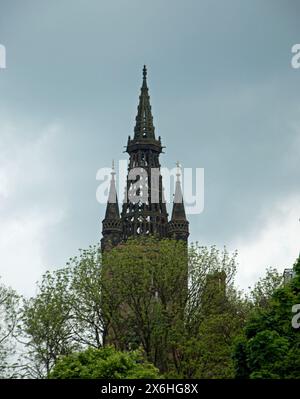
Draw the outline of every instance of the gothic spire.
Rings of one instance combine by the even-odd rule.
[[[108,198],[106,211],[105,216],[105,220],[119,219],[120,218],[118,202],[115,181],[114,175],[115,176],[114,162],[113,161],[112,166],[111,179]]]
[[[115,176],[114,165],[112,166],[111,179],[109,193],[106,210],[105,217],[102,222],[102,231],[101,248],[102,252],[103,252],[117,245],[121,242],[122,238],[122,221],[120,217],[118,204],[117,197],[116,188],[114,176]]]
[[[141,93],[139,97],[139,102],[137,110],[136,123],[134,130],[134,140],[138,140],[143,138],[146,139],[155,139],[155,129],[153,125],[153,119],[151,109],[150,101],[150,97],[148,92],[147,79],[147,69],[145,64],[143,70],[143,80],[141,89]]]
[[[162,151],[161,139],[156,140],[154,132],[153,121],[147,83],[147,70],[145,65],[143,71],[143,80],[140,95],[133,140],[129,135],[126,150],[129,155],[129,159],[128,172],[126,186],[126,200],[123,204],[121,216],[123,227],[123,236],[125,240],[130,236],[147,235],[156,235],[160,237],[167,237],[167,230],[168,216],[166,206],[162,199],[162,177],[160,171],[160,163],[159,156]],[[158,171],[157,179],[153,183],[152,176]],[[136,175],[137,171],[141,174]]]
[[[180,166],[178,161],[177,163],[176,184],[175,188],[174,201],[172,215],[171,220],[174,221],[186,221],[185,207],[184,206],[183,197],[180,180]]]
[[[186,243],[189,235],[189,223],[186,218],[185,209],[183,199],[183,197],[180,180],[180,166],[178,161],[177,164],[177,172],[176,177],[177,175],[175,190],[174,200],[171,220],[168,224],[168,231],[169,237],[178,240],[184,240]]]

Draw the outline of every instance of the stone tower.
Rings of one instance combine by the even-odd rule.
[[[102,234],[101,247],[102,251],[112,248],[130,237],[136,237],[142,235],[153,235],[159,238],[172,238],[187,241],[189,234],[188,222],[186,218],[179,174],[177,176],[172,215],[170,222],[168,220],[168,214],[164,197],[159,157],[163,148],[160,137],[156,138],[151,109],[149,92],[147,84],[147,70],[145,65],[143,71],[143,78],[136,119],[133,138],[129,136],[126,148],[129,158],[127,180],[122,211],[120,216],[117,199],[114,175],[114,169],[112,173],[109,195],[105,217],[102,223]]]

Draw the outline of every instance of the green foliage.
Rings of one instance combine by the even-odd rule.
[[[249,340],[247,347],[248,358],[247,359],[250,370],[255,370],[250,375],[251,378],[256,378],[260,375],[267,376],[269,372],[270,378],[279,378],[282,360],[288,350],[289,344],[287,338],[282,337],[275,331],[265,330],[257,333],[254,337]]]
[[[225,314],[210,314],[200,325],[197,334],[192,338],[187,339],[183,347],[183,360],[181,364],[182,377],[187,378],[203,378],[207,379],[216,378],[232,378],[234,374],[234,368],[231,356],[231,350],[232,340],[240,330],[239,326],[234,325],[236,322],[235,317]]]
[[[112,343],[119,351],[133,351],[141,346],[148,361],[154,364],[167,376],[189,378],[231,378],[233,374],[233,363],[231,355],[232,342],[241,331],[248,310],[247,304],[234,287],[234,277],[236,269],[236,254],[230,256],[226,250],[220,252],[214,247],[208,249],[195,244],[188,250],[183,242],[171,240],[157,240],[153,238],[144,238],[137,240],[130,239],[124,244],[106,253],[103,260],[97,247],[91,247],[87,250],[80,252],[80,256],[71,259],[66,268],[44,274],[36,297],[25,302],[23,313],[23,330],[25,334],[30,366],[29,376],[42,378],[50,374],[54,366],[61,357],[82,351],[88,347],[97,349]]]
[[[184,243],[171,240],[157,240],[153,238],[130,240],[123,245],[105,254],[104,262],[103,285],[103,310],[108,321],[109,341],[115,344],[121,350],[135,349],[141,345],[149,360],[159,366],[162,371],[167,369],[170,355],[175,349],[178,336],[184,328],[184,308],[187,298],[187,257]]]
[[[72,311],[72,324],[73,336],[76,342],[81,345],[99,348],[103,345],[102,339],[105,329],[102,307],[102,283],[101,279],[102,267],[102,259],[99,247],[95,246],[91,246],[86,250],[80,250],[80,256],[71,259],[69,264],[70,274],[70,300]]]
[[[43,277],[41,284],[39,286],[39,291],[36,297],[25,301],[23,311],[23,324],[22,328],[26,339],[27,353],[28,359],[31,366],[32,376],[41,378],[50,371],[58,356],[62,354],[67,354],[72,352],[75,348],[72,339],[72,328],[69,322],[71,313],[68,288],[69,284],[69,269],[63,269],[51,273],[47,272]]]
[[[262,306],[254,308],[247,322],[244,330],[244,334],[236,344],[234,355],[236,370],[236,377],[241,378],[300,378],[300,363],[299,359],[300,349],[300,339],[299,330],[292,327],[292,306],[300,303],[300,297],[299,258],[294,267],[297,273],[295,278],[288,284],[274,290],[267,302]]]
[[[79,257],[71,258],[66,267],[59,270],[45,273],[38,287],[38,292],[35,297],[25,301],[23,311],[23,322],[22,329],[26,346],[29,367],[28,372],[29,376],[40,378],[48,374],[52,368],[58,356],[65,355],[88,346],[99,348],[102,344],[102,335],[104,331],[101,302],[101,258],[98,248],[90,246],[88,250],[81,250]]]
[[[276,271],[268,269],[266,277],[256,284],[249,297],[243,296],[234,286],[237,253],[230,255],[226,249],[219,251],[216,247],[206,248],[195,244],[187,248],[183,242],[171,240],[159,240],[147,237],[136,240],[132,239],[104,254],[103,259],[97,246],[81,251],[79,257],[72,258],[64,269],[46,273],[38,287],[37,295],[24,303],[22,331],[25,338],[28,356],[29,376],[41,378],[52,374],[53,367],[62,367],[58,378],[76,378],[75,374],[80,371],[80,378],[87,378],[90,372],[96,379],[106,372],[110,375],[121,372],[122,366],[131,364],[125,355],[134,356],[135,350],[142,349],[148,362],[156,366],[166,378],[279,378],[299,375],[299,334],[291,328],[291,306],[300,302],[300,280],[298,275],[287,287],[280,286],[282,279]],[[93,371],[84,367],[85,359],[94,359],[94,355],[103,366]],[[113,350],[109,345],[114,345],[118,355],[107,356]],[[299,260],[294,269],[300,269]],[[138,375],[142,378],[144,372],[140,370]]]
[[[141,351],[137,350],[129,352],[124,352],[118,351],[110,346],[99,349],[89,348],[83,352],[76,353],[60,358],[57,362],[51,373],[49,374],[49,378],[54,379],[123,379],[136,379],[159,378],[158,370],[150,363],[143,358]]]
[[[10,288],[7,287],[0,283],[0,378],[10,378],[15,376],[16,370],[17,365],[11,362],[10,358],[14,356],[15,352],[15,343],[14,339],[18,323],[19,313],[19,303],[20,299],[16,292]]]
[[[245,321],[248,310],[247,304],[239,293],[234,287],[234,280],[236,269],[236,252],[231,257],[225,248],[222,253],[213,246],[209,249],[196,244],[191,247],[189,255],[189,271],[190,277],[189,292],[185,316],[186,318],[184,341],[182,342],[179,375],[184,378],[232,378],[234,374],[234,366],[231,355],[233,341],[240,333]]]
[[[234,277],[236,270],[236,252],[231,257],[226,250],[220,252],[214,247],[208,249],[195,244],[188,251],[184,243],[172,240],[157,241],[151,237],[137,240],[129,240],[123,245],[105,254],[103,280],[103,295],[104,313],[108,322],[108,340],[122,350],[134,349],[141,344],[149,361],[153,362],[166,376],[189,378],[229,378],[233,376],[234,370],[231,354],[233,340],[241,331],[247,312],[247,306],[241,296],[234,288]]]
[[[268,268],[266,271],[266,275],[257,282],[254,287],[250,294],[250,298],[253,304],[257,308],[263,308],[268,306],[270,298],[271,298],[275,290],[281,286],[283,282],[283,278],[282,274],[279,274],[277,270],[273,268]]]

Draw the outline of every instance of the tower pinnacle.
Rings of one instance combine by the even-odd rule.
[[[180,171],[181,165],[177,160],[176,165],[177,166],[176,181],[174,199],[173,205],[172,216],[170,221],[168,225],[168,230],[170,238],[181,239],[187,241],[189,234],[189,223],[186,218],[185,208],[184,205],[180,179],[181,174]]]
[[[155,132],[154,134],[155,129],[153,125],[153,119],[151,109],[150,101],[150,97],[148,93],[147,79],[147,69],[145,64],[143,70],[143,79],[137,112],[136,120],[136,124],[134,130],[134,139],[155,139]]]
[[[147,73],[147,69],[146,65],[144,65],[143,70],[143,83],[147,84],[146,83]]]
[[[116,188],[115,180],[115,176],[114,161],[112,161],[111,181],[110,182],[109,192],[106,210],[105,217],[102,222],[103,229],[102,230],[103,237],[101,241],[101,247],[103,251],[115,245],[121,241],[122,225],[119,210]]]

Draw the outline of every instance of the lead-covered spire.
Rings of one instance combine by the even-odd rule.
[[[141,93],[139,97],[139,102],[137,110],[136,123],[134,130],[134,140],[143,139],[155,139],[155,129],[153,125],[153,119],[151,109],[150,101],[150,97],[148,92],[147,79],[147,69],[145,64],[143,70],[143,80],[141,89]]]
[[[180,239],[186,241],[189,235],[189,223],[186,218],[186,216],[181,186],[180,177],[180,165],[177,161],[177,167],[175,192],[174,197],[173,207],[171,219],[168,225],[168,233],[170,238]]]
[[[176,182],[174,198],[173,208],[171,220],[175,221],[187,221],[186,217],[182,191],[180,179],[180,165],[178,161],[176,164],[177,165]]]
[[[122,222],[120,217],[118,201],[115,181],[115,177],[114,162],[112,168],[110,185],[105,217],[102,222],[102,233],[103,237],[101,240],[101,246],[102,252],[120,243],[122,239]]]
[[[114,163],[113,161],[112,166],[111,179],[108,198],[106,211],[105,215],[105,219],[116,219],[120,218],[118,202],[117,198],[117,194],[115,182],[115,175],[116,175],[114,167]]]

